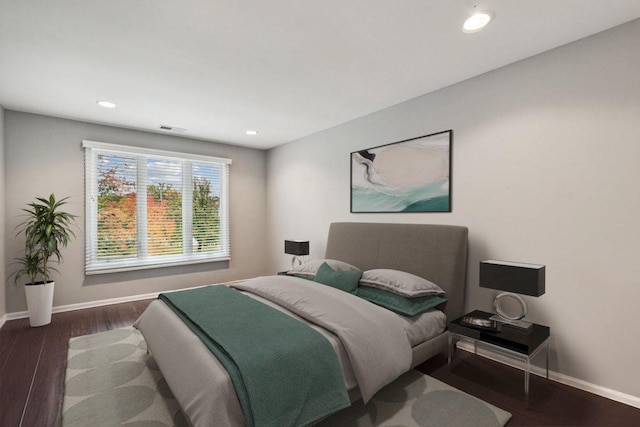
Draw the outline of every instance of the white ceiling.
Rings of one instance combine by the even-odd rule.
[[[161,124],[189,129],[183,136],[265,149],[292,141],[640,17],[640,0],[360,0],[0,0],[0,105],[10,109],[158,132]],[[484,31],[466,35],[460,29],[476,3],[478,9],[495,10],[496,18]],[[97,100],[115,101],[117,109],[105,109],[96,105]],[[259,130],[258,136],[245,135],[246,129]]]

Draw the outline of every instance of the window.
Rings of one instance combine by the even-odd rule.
[[[228,206],[228,181],[230,160],[226,159],[115,145],[83,140],[85,152],[86,221],[86,251],[85,273],[92,274],[230,259],[230,248]]]

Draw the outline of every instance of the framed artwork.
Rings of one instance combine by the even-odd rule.
[[[351,213],[428,212],[451,212],[451,165],[452,129],[428,135],[357,151],[351,153]]]

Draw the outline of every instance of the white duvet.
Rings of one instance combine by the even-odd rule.
[[[395,314],[348,293],[303,279],[286,276],[269,276],[256,278],[230,286],[308,323],[326,337],[334,347],[340,363],[347,388],[351,389],[357,386],[366,402],[376,391],[410,369],[412,357],[411,345],[405,331],[406,324]],[[231,381],[225,369],[193,333],[182,323],[168,306],[160,301],[154,301],[135,324],[142,333],[169,386],[194,426],[244,426],[244,418]]]

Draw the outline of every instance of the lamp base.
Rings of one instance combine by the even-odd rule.
[[[292,269],[303,264],[302,258],[299,256],[293,256],[292,259],[291,263],[291,267]]]
[[[525,302],[519,295],[509,292],[503,292],[496,296],[494,303],[494,308],[497,314],[491,317],[490,319],[519,329],[527,330],[532,327],[532,323],[522,320],[527,315],[527,307]],[[519,303],[521,310],[516,316],[509,316],[504,310],[501,303],[506,299],[512,299]]]
[[[521,320],[511,320],[503,317],[498,314],[495,314],[489,318],[489,319],[500,323],[504,325],[508,325],[520,329],[527,330],[532,329],[533,323],[527,321]]]

